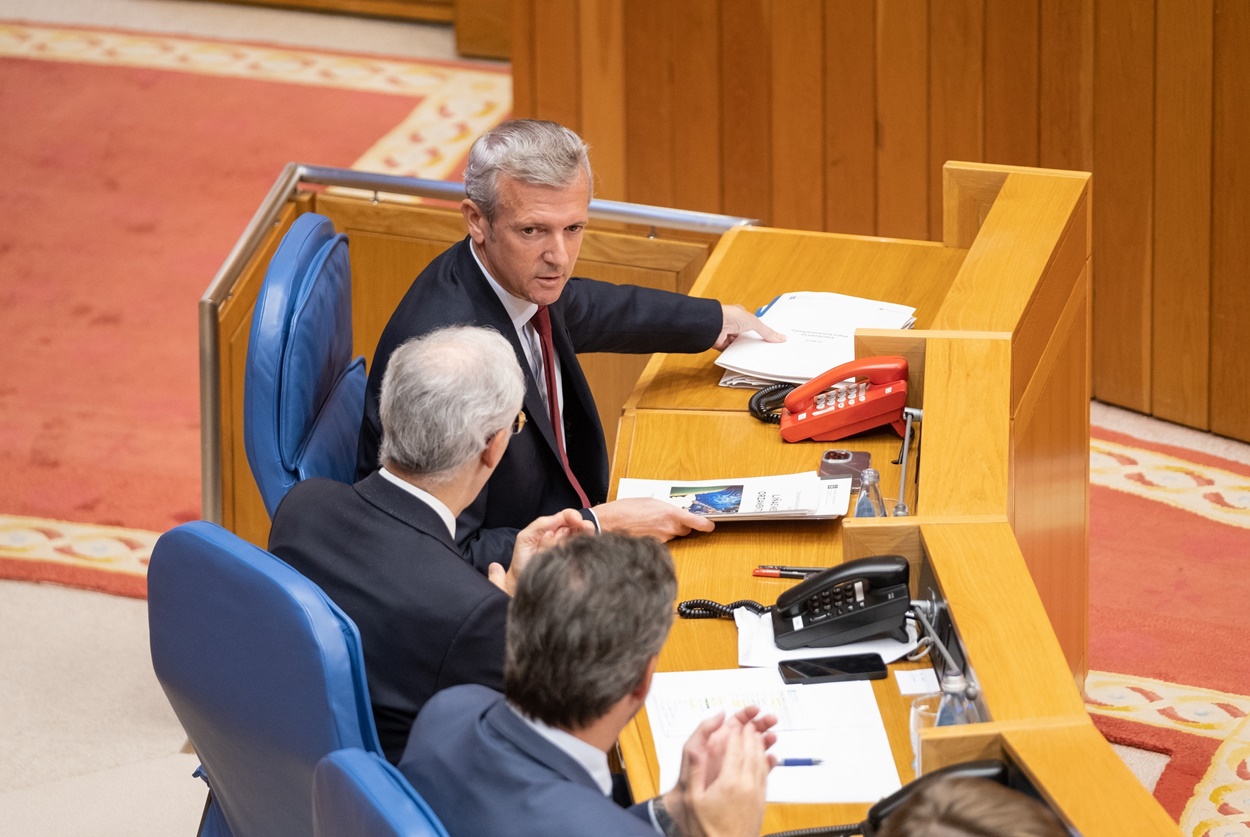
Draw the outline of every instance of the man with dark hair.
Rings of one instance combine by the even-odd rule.
[[[516,837],[563,835],[669,835],[731,837],[758,835],[764,815],[766,778],[773,762],[766,750],[773,742],[773,716],[757,717],[758,709],[706,720],[686,743],[677,786],[661,796],[627,809],[614,804],[607,755],[623,728],[644,704],[673,616],[677,581],[668,551],[654,539],[606,534],[576,537],[534,556],[521,578],[509,612],[504,694],[479,686],[459,686],[436,695],[420,712],[399,766],[454,837],[505,834]]]
[[[585,352],[695,352],[724,347],[743,331],[754,330],[770,340],[784,340],[742,307],[650,289],[571,277],[587,222],[593,182],[586,144],[574,133],[552,122],[513,119],[490,130],[473,143],[465,173],[466,197],[461,206],[469,236],[436,258],[415,280],[387,324],[373,356],[358,447],[357,479],[378,468],[379,416],[377,410],[380,382],[392,350],[406,339],[452,323],[494,327],[508,339],[525,372],[527,388],[524,405],[530,424],[513,442],[487,486],[462,515],[456,531],[469,560],[482,570],[492,561],[506,564],[516,529],[536,517],[565,508],[579,508],[603,530],[651,535],[663,540],[696,530],[711,531],[711,521],[656,499],[628,499],[607,503],[608,457],[600,420],[577,354]]]
[[[569,532],[590,528],[575,510],[539,519],[519,534],[509,570],[492,564],[488,577],[465,563],[455,541],[455,517],[478,493],[501,458],[519,424],[524,382],[509,343],[497,333],[483,328],[457,327],[437,331],[405,343],[395,352],[382,384],[381,403],[383,468],[352,486],[321,478],[296,483],[275,512],[268,549],[320,586],[353,620],[360,631],[373,712],[383,751],[392,762],[397,761],[419,707],[437,690],[464,682],[501,686],[507,601],[532,551]]]

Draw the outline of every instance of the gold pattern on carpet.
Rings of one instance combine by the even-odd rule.
[[[218,42],[171,36],[9,24],[0,24],[0,57],[105,64],[187,72],[408,96],[419,100],[412,112],[353,164],[354,169],[400,176],[439,179],[453,177],[476,137],[508,116],[511,109],[511,77],[506,69],[347,55],[281,47]]]
[[[1196,785],[1178,823],[1182,833],[1201,837],[1205,835],[1228,837],[1250,833],[1250,765],[1250,696],[1236,695],[1129,675],[1090,671],[1086,681],[1087,709],[1091,713],[1202,736],[1222,741],[1201,781]]]
[[[1106,487],[1197,514],[1214,521],[1243,528],[1250,528],[1250,479],[1244,475],[1148,450],[1131,447],[1100,439],[1091,439],[1090,484]]]
[[[144,577],[157,533],[141,530],[4,515],[0,515],[0,558],[37,563],[49,563]]]

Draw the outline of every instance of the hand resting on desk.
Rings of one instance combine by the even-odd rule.
[[[518,579],[533,555],[560,542],[574,534],[595,534],[594,523],[584,519],[577,510],[565,509],[553,515],[540,517],[518,532],[509,569],[505,571],[501,564],[492,561],[488,568],[488,579],[510,596],[514,596]]]
[[[633,536],[651,536],[662,542],[688,534],[693,530],[711,532],[716,526],[711,520],[669,503],[653,498],[628,498],[609,502],[596,506],[592,509],[602,530]]]

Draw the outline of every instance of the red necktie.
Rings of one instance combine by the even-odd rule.
[[[531,320],[539,336],[542,350],[542,358],[546,388],[548,410],[563,468],[567,476],[585,508],[589,508],[590,504],[588,498],[570,467],[564,442],[562,421],[560,413],[555,364],[555,354],[549,313],[546,305],[540,305]]]

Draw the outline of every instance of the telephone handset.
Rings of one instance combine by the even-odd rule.
[[[901,641],[907,641],[906,614],[910,607],[908,561],[900,555],[883,555],[850,561],[814,574],[780,595],[772,612],[775,645],[783,649],[838,646],[886,634]]]
[[[833,441],[888,423],[902,436],[905,425],[902,412],[906,402],[908,369],[906,358],[899,356],[879,356],[859,359],[833,368],[790,392],[786,395],[780,417],[781,437],[790,443],[810,438],[819,441]]]

